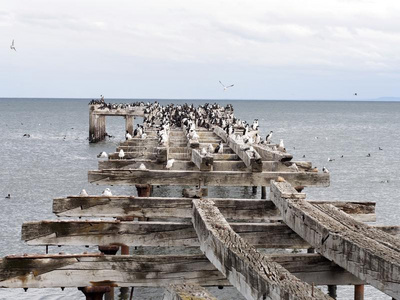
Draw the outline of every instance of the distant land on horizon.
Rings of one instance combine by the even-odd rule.
[[[198,101],[320,101],[322,102],[327,101],[327,102],[331,101],[346,102],[344,101],[375,102],[400,102],[400,97],[391,97],[387,96],[383,97],[367,99],[361,99],[356,97],[349,99],[232,99],[226,98],[222,99],[212,98],[131,98],[121,97],[123,98],[106,97],[104,101],[122,100],[126,100],[133,101],[131,100],[151,101],[155,101],[160,100],[164,101],[173,100],[183,101],[187,100]],[[0,99],[21,99],[19,100],[27,99],[25,100],[32,99],[36,100],[45,99],[66,100],[70,99],[79,100],[86,100],[99,99],[101,98],[85,97],[80,98],[74,97],[0,97]]]

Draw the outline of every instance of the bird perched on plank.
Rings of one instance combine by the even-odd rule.
[[[166,169],[169,169],[167,170],[171,169],[175,161],[175,159],[171,159],[169,160],[168,160],[166,165]]]
[[[126,130],[126,135],[125,136],[126,140],[128,140],[132,139],[132,135],[127,131]]]
[[[108,188],[107,188],[103,191],[102,196],[112,196],[112,193],[110,189]]]
[[[270,131],[269,134],[267,134],[265,141],[266,144],[270,144],[271,142],[273,131]]]
[[[221,140],[215,149],[214,152],[215,153],[223,153],[223,143]]]
[[[118,155],[120,159],[123,159],[125,155],[124,151],[122,150],[124,149],[120,149],[119,154]]]
[[[206,148],[202,148],[201,153],[201,155],[207,155],[207,149]]]
[[[296,171],[294,172],[299,172],[299,170],[298,166],[294,163],[290,165],[289,168],[290,169]]]
[[[255,119],[253,122],[252,126],[251,127],[252,130],[258,130],[259,124],[258,119]]]
[[[261,140],[261,138],[259,134],[257,133],[256,133],[254,138],[256,138],[254,140],[255,144],[260,144]]]
[[[214,148],[211,143],[210,143],[208,147],[208,152],[210,153],[214,153]]]
[[[142,163],[141,163],[139,167],[139,170],[143,170],[141,171],[146,170],[147,170],[146,166]]]
[[[89,195],[88,194],[85,189],[81,189],[83,190],[81,191],[79,196],[85,197]]]
[[[281,138],[279,145],[278,144],[278,149],[279,151],[283,151],[284,153],[285,149],[284,144],[282,139]]]
[[[96,156],[99,158],[108,158],[108,154],[107,153],[103,151],[103,152],[100,153]]]

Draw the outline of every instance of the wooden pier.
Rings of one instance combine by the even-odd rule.
[[[197,108],[188,105],[163,107],[157,104],[145,104],[118,106],[95,103],[89,106],[91,142],[97,142],[105,136],[105,116],[124,116],[127,120],[126,131],[132,134],[134,116],[144,117],[143,128],[145,134],[121,142],[114,153],[109,153],[107,160],[99,160],[98,170],[88,171],[89,183],[106,185],[136,185],[138,195],[84,195],[53,199],[53,213],[61,219],[22,223],[22,238],[28,245],[57,246],[67,245],[84,246],[99,246],[100,252],[72,254],[36,254],[10,255],[0,260],[0,288],[36,288],[77,287],[90,299],[100,299],[105,292],[112,300],[114,287],[165,287],[164,300],[194,299],[217,300],[204,286],[234,286],[247,299],[335,299],[337,285],[355,285],[355,299],[363,299],[363,285],[372,285],[395,299],[400,299],[400,228],[396,226],[371,226],[363,222],[375,222],[375,203],[356,201],[306,200],[305,187],[329,187],[330,174],[319,171],[308,161],[293,161],[293,156],[276,144],[258,143],[254,140],[258,133],[236,119],[231,106],[205,105]],[[239,194],[236,198],[208,198],[208,187],[250,187],[262,189],[261,199],[248,199]],[[130,255],[129,247],[152,247],[191,247],[195,254],[158,255]],[[152,197],[152,189],[154,185],[181,186],[184,197]],[[328,295],[321,292],[318,285],[328,285]],[[294,249],[299,253],[282,252],[282,249]]]

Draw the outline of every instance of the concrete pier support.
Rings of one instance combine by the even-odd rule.
[[[89,142],[91,143],[95,143],[100,141],[104,139],[106,135],[106,119],[105,115],[99,115],[94,113],[92,108],[91,110],[90,108],[89,115]]]
[[[129,134],[133,135],[134,127],[134,117],[132,116],[125,116],[125,129]]]
[[[337,299],[337,285],[328,285],[328,295],[334,299]]]

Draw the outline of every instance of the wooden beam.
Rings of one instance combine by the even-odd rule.
[[[254,149],[256,150],[263,160],[271,161],[288,161],[292,160],[293,156],[290,154],[285,152],[274,150],[270,147],[262,145],[253,144]]]
[[[185,198],[145,197],[121,196],[113,196],[109,197],[99,196],[91,196],[85,197],[75,196],[71,196],[66,198],[57,198],[53,200],[53,213],[62,217],[138,217],[162,219],[190,219],[192,216],[192,200]],[[277,220],[281,219],[280,214],[271,200],[259,199],[239,199],[211,198],[227,219],[239,221],[267,222],[272,219]],[[329,202],[355,217],[359,217],[370,221],[374,221],[375,217],[375,203],[369,202],[333,201],[335,202]],[[326,201],[312,201],[313,204],[321,204],[326,203]]]
[[[396,299],[400,298],[400,239],[389,235],[380,230],[359,222],[329,204],[313,205],[298,197],[297,191],[287,182],[271,182],[271,199],[279,209],[286,224],[307,241],[320,253],[327,258],[333,261],[357,277]]]
[[[112,159],[108,160],[99,160],[98,165],[98,170],[107,169],[113,169],[128,168],[137,169],[141,163],[144,163],[148,169],[165,169],[165,164],[158,164],[155,160],[143,159],[119,160],[121,159]],[[240,171],[247,171],[247,168],[243,161],[223,160],[213,160],[213,171],[229,171],[233,170]],[[275,161],[263,161],[263,172],[287,172],[291,170],[285,164]],[[186,160],[184,161],[180,160],[176,160],[171,170],[198,170],[195,164],[191,161]],[[299,167],[300,171],[306,171],[311,169],[311,163],[299,161],[300,162],[293,162]]]
[[[197,236],[192,224],[187,222],[132,222],[110,221],[71,221],[47,221],[25,222],[22,226],[22,239],[30,245],[109,245],[142,246],[153,246],[168,247],[175,246],[196,247],[200,246]],[[294,233],[290,228],[283,224],[273,223],[235,223],[231,224],[232,229],[248,242],[256,247],[271,248],[310,248],[309,244],[305,242]]]
[[[196,149],[192,149],[192,154],[191,159],[192,161],[197,167],[200,171],[211,171],[213,167],[213,156],[211,155],[203,155]]]
[[[262,161],[260,156],[256,151],[250,152],[252,151],[245,151],[243,148],[244,144],[240,144],[238,143],[226,134],[223,129],[217,126],[214,127],[214,131],[233,151],[233,152],[237,154],[244,163],[248,169],[249,168],[252,171],[257,172],[261,172],[262,170]]]
[[[203,200],[193,200],[193,224],[201,244],[200,248],[213,265],[225,276],[231,284],[237,288],[246,299],[322,299],[332,299],[321,291],[301,281],[279,264],[269,259],[247,243],[239,236],[234,232],[218,209],[211,200],[201,199]]]
[[[124,255],[79,254],[81,255],[37,255],[9,256],[0,260],[0,288],[45,288],[74,287],[95,285],[158,287],[162,287],[172,284],[181,284],[183,277],[186,284],[197,284],[203,286],[226,286],[230,285],[223,275],[202,255],[152,255],[145,256],[133,255],[129,256]],[[318,254],[283,254],[268,256],[272,261],[276,261],[302,280],[319,285],[333,284],[338,285],[363,284],[360,280]]]
[[[188,284],[178,284],[176,285],[170,285],[166,288],[164,293],[163,300],[217,300],[217,298],[213,297],[206,289],[198,285]]]
[[[298,173],[286,172],[248,172],[226,171],[221,172],[189,171],[141,170],[109,169],[110,170],[88,171],[88,179],[90,183],[111,185],[115,184],[124,185],[142,184],[163,185],[198,185],[200,180],[205,186],[269,186],[271,180],[275,179],[279,176],[284,178],[295,186],[329,186],[329,182],[330,178],[329,173],[311,172],[302,172]]]

